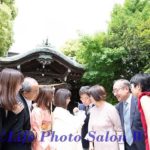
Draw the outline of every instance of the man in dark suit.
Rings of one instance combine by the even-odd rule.
[[[7,134],[5,138],[7,139],[2,145],[2,150],[31,150],[31,144],[34,139],[35,137],[36,139],[36,133],[35,131],[31,131],[30,120],[30,108],[32,104],[32,101],[35,100],[38,95],[39,91],[39,87],[37,82],[35,79],[28,77],[26,78],[25,78],[23,83],[22,86],[21,92],[19,93],[17,97],[18,101],[22,103],[24,107],[24,108],[20,113],[16,114],[11,113],[13,112],[8,112],[6,120],[3,122],[5,122],[4,129],[8,127],[9,121],[11,121],[11,128],[10,126],[9,131]],[[12,124],[11,117],[15,118],[13,125]],[[15,115],[15,117],[13,116]]]
[[[125,150],[145,150],[144,134],[139,111],[137,105],[137,100],[135,97],[134,98],[130,92],[130,82],[127,80],[123,79],[119,79],[114,82],[113,88],[113,92],[114,96],[118,99],[119,103],[116,106],[117,109],[119,113],[125,137]]]
[[[84,139],[86,135],[88,132],[88,125],[90,114],[90,110],[93,106],[93,105],[88,94],[88,91],[90,87],[88,86],[82,86],[79,91],[80,98],[81,102],[83,103],[78,105],[79,110],[84,110],[86,115],[86,117],[84,123],[82,127],[81,133],[82,139],[82,144],[83,150],[88,150],[89,148],[89,141]]]

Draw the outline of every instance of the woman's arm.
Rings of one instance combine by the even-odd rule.
[[[124,141],[122,128],[121,123],[120,117],[116,108],[114,107],[115,108],[110,108],[110,112],[107,114],[109,114],[109,118],[110,118],[113,125],[114,125],[114,129],[116,132],[118,138],[119,150],[124,150]]]
[[[150,97],[148,96],[144,96],[142,97],[140,103],[141,101],[141,104],[144,114],[147,126],[148,138],[148,142],[150,145]]]
[[[31,113],[31,119],[30,117],[31,123],[31,129],[37,133],[37,138],[40,138],[41,133],[42,121],[42,114],[40,113],[40,109],[38,108],[34,108]]]

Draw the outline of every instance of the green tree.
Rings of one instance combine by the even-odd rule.
[[[71,43],[69,48],[67,48],[68,51],[74,49],[74,54],[79,62],[85,65],[86,70],[82,80],[83,84],[102,84],[106,88],[110,98],[109,100],[113,103],[112,95],[111,93],[112,89],[113,81],[119,78],[124,78],[128,79],[136,73],[145,71],[146,72],[150,71],[150,29],[150,0],[125,0],[124,6],[118,5],[115,6],[112,12],[111,20],[108,27],[108,31],[105,33],[99,33],[92,35],[80,35],[78,41],[78,45],[75,46],[74,42]]]
[[[124,56],[126,56],[126,52],[123,47],[117,48],[112,49],[104,46],[106,40],[106,36],[104,33],[100,33],[92,36],[87,36],[87,35],[80,37],[80,41],[82,45],[82,49],[79,50],[81,51],[77,51],[77,60],[85,65],[85,69],[86,71],[83,77],[82,82],[85,84],[91,84],[89,85],[96,84],[100,84],[104,86],[107,90],[110,99],[109,99],[112,103],[112,93],[111,95],[112,87],[112,83],[114,79],[116,79],[122,75],[122,76],[124,75],[119,73],[123,73],[123,69],[124,67],[122,63]]]
[[[126,64],[124,70],[125,68],[124,76],[128,78],[129,78],[134,74],[141,71],[145,71],[147,65],[150,67],[149,61],[150,57],[150,5],[150,1],[148,0],[126,0],[124,5],[123,6],[119,5],[116,5],[114,9],[113,9],[111,21],[109,24],[107,43],[107,46],[111,48],[115,48],[124,47],[124,48],[127,52],[127,54],[122,63]]]
[[[75,59],[78,59],[76,58],[77,56],[76,55],[78,50],[79,52],[81,48],[82,50],[82,45],[79,39],[71,39],[69,40],[66,42],[65,42],[64,46],[60,49],[64,54]]]
[[[7,52],[10,49],[8,48],[12,45],[13,39],[13,21],[15,18],[17,13],[16,12],[15,1],[13,0],[1,0],[0,5],[0,56],[4,56]]]

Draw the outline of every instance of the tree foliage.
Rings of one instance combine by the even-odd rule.
[[[114,49],[107,47],[105,47],[106,35],[102,33],[91,36],[82,36],[80,40],[80,41],[82,44],[82,49],[79,50],[81,51],[77,51],[77,60],[81,63],[85,64],[85,67],[86,71],[84,75],[82,80],[84,84],[85,83],[91,85],[96,84],[100,84],[104,86],[107,90],[109,94],[110,93],[111,93],[112,87],[112,83],[114,79],[114,78],[118,78],[122,75],[123,77],[124,66],[125,65],[121,63],[126,55],[126,52],[123,47],[115,48]],[[113,96],[110,94],[109,95],[109,96]]]
[[[70,57],[76,57],[76,53],[79,49],[80,48],[80,44],[78,40],[68,40],[60,50],[66,55]]]
[[[116,5],[112,13],[112,16],[110,24],[109,22],[108,35],[108,42],[107,40],[108,45],[107,46],[111,48],[120,47],[125,47],[123,48],[127,51],[127,55],[125,58],[123,63],[127,64],[126,65],[124,69],[125,69],[125,77],[129,77],[138,72],[143,71],[144,71],[145,67],[149,61],[150,55],[150,1],[148,0],[126,0],[124,6]],[[150,63],[149,66],[150,68]]]
[[[85,84],[102,84],[106,88],[111,98],[111,93],[113,81],[119,78],[123,78],[130,79],[130,77],[139,72],[150,72],[149,67],[150,69],[150,8],[150,0],[125,0],[124,5],[115,5],[111,16],[111,20],[108,25],[108,31],[105,33],[99,33],[92,35],[80,35],[76,41],[72,41],[66,49],[68,53],[72,53],[72,55],[76,57],[79,62],[85,65],[86,72],[85,73],[82,80]],[[78,45],[75,44],[77,41]]]
[[[2,56],[6,54],[13,41],[13,21],[15,18],[17,13],[14,0],[1,0],[0,5],[0,56]]]

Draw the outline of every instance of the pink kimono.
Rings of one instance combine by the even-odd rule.
[[[31,116],[31,128],[37,132],[37,138],[33,141],[32,146],[32,150],[48,150],[52,149],[50,147],[50,141],[48,139],[44,139],[43,142],[41,139],[42,131],[49,131],[51,128],[51,116],[49,111],[45,109],[43,109],[39,107],[35,107],[32,111]]]

